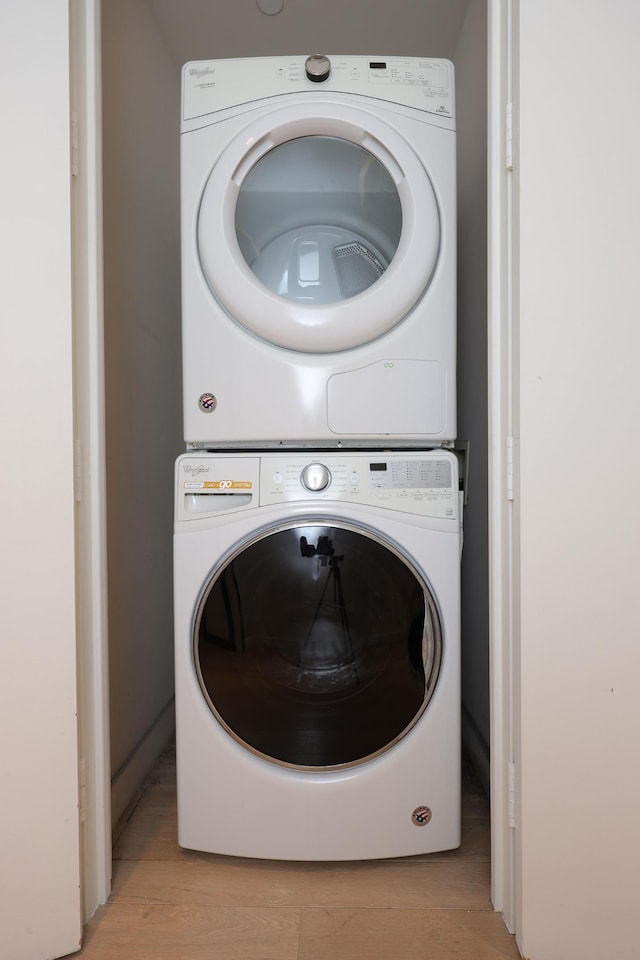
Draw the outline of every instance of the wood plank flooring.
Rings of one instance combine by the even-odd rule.
[[[170,748],[159,761],[137,802],[132,806],[115,840],[112,897],[86,928],[83,949],[73,956],[86,960],[517,960],[519,953],[500,916],[492,911],[489,896],[489,813],[487,801],[472,773],[465,771],[463,789],[463,844],[457,851],[401,859],[347,863],[299,863],[252,860],[204,854],[180,849],[176,839],[175,761]]]

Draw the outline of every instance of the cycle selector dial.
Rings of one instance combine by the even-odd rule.
[[[307,490],[313,492],[320,492],[327,489],[331,482],[331,474],[328,468],[324,464],[318,463],[310,463],[303,470],[300,477],[302,486]]]
[[[329,59],[323,55],[314,55],[308,57],[305,62],[305,70],[308,81],[318,83],[323,82],[327,80],[331,71],[331,64]]]

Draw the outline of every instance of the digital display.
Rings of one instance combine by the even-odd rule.
[[[369,67],[370,65],[370,69],[379,69],[383,70],[387,68],[387,64],[384,62],[370,62]]]
[[[387,471],[387,462],[380,462],[378,463],[370,463],[369,467],[371,471]]]

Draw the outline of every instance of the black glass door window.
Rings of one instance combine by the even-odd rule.
[[[199,681],[210,708],[229,733],[249,749],[273,761],[302,768],[322,768],[359,763],[389,748],[408,732],[424,710],[435,688],[441,657],[441,631],[435,603],[423,578],[388,544],[372,534],[341,525],[303,524],[267,533],[240,548],[212,576],[199,607],[195,625],[194,652]]]

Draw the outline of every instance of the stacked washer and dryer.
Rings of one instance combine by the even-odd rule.
[[[184,428],[187,452],[176,463],[174,556],[177,747],[179,843],[187,848],[250,857],[301,860],[369,859],[426,853],[456,847],[460,841],[460,657],[459,570],[461,535],[455,408],[456,376],[455,126],[453,66],[443,59],[297,56],[188,63],[183,69],[181,138]]]

